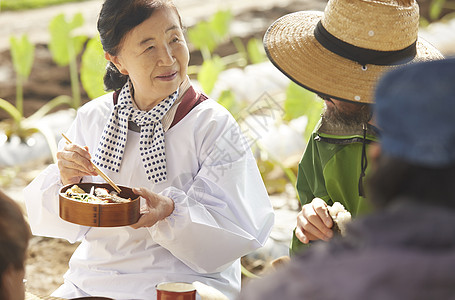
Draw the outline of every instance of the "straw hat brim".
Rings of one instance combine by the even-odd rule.
[[[338,99],[361,103],[373,103],[374,90],[377,82],[383,73],[401,65],[388,66],[368,64],[364,67],[358,63],[335,54],[322,46],[314,36],[314,29],[323,16],[323,12],[313,11],[302,11],[286,15],[273,23],[268,29],[264,37],[264,45],[267,55],[272,63],[283,73],[296,83],[311,91]],[[427,42],[419,38],[417,42],[417,55],[410,63],[427,60],[442,59],[443,57],[439,51]]]

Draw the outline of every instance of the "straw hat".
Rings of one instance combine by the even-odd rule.
[[[310,11],[303,11],[289,14],[275,21],[268,29],[264,37],[264,46],[267,54],[272,63],[293,81],[311,91],[336,99],[362,103],[372,103],[376,83],[383,73],[402,64],[443,58],[439,51],[418,36],[419,18],[419,7],[415,0],[329,0],[324,12]]]

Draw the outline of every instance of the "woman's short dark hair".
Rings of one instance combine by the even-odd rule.
[[[9,197],[0,190],[0,299],[6,299],[4,294],[5,290],[2,286],[2,279],[6,270],[11,267],[20,270],[25,268],[25,261],[28,242],[31,235],[29,227],[25,220],[22,212],[19,206]]]
[[[99,16],[97,25],[104,51],[112,55],[118,55],[122,41],[127,33],[150,17],[157,8],[168,7],[174,9],[179,17],[180,25],[183,28],[180,16],[173,2],[169,0],[106,0],[103,5]],[[128,79],[128,75],[122,75],[112,62],[109,62],[106,68],[106,73],[104,77],[105,90],[115,90],[119,89],[125,84]]]
[[[437,205],[455,209],[455,190],[453,186],[455,182],[455,165],[452,165],[439,168],[426,167],[409,163],[400,159],[383,156],[379,158],[377,169],[371,175],[368,180],[368,190],[369,198],[376,207],[383,208],[387,206],[399,197],[405,197],[417,202],[421,202],[433,205]]]

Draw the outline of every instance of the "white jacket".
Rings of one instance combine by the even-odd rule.
[[[231,299],[235,298],[239,291],[241,282],[240,257],[264,245],[274,223],[274,213],[255,161],[247,142],[243,139],[238,125],[229,112],[213,100],[208,99],[195,107],[178,123],[165,132],[167,171],[167,182],[155,184],[147,180],[138,147],[139,133],[129,130],[120,173],[102,170],[118,184],[133,187],[146,187],[155,192],[170,197],[175,203],[175,210],[170,216],[148,228],[134,229],[130,227],[101,228],[81,226],[59,219],[58,192],[62,186],[57,165],[51,165],[45,170],[24,190],[28,215],[33,234],[66,239],[71,242],[82,241],[71,258],[68,271],[65,275],[65,284],[52,295],[68,298],[89,295],[95,295],[121,299],[156,299],[156,283],[169,281],[202,282],[219,290]],[[108,94],[87,103],[79,109],[75,120],[66,134],[76,144],[87,146],[92,154],[96,151],[101,134],[113,108],[112,94]],[[103,182],[102,177],[83,177],[83,182]],[[63,139],[59,145],[61,149],[64,145]]]

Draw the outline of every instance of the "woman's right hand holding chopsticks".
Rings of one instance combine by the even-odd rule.
[[[57,163],[60,173],[61,180],[64,185],[71,184],[78,184],[83,176],[96,176],[98,175],[95,170],[91,163],[91,156],[88,150],[87,146],[82,147],[73,143],[65,145],[62,151],[57,152]]]

